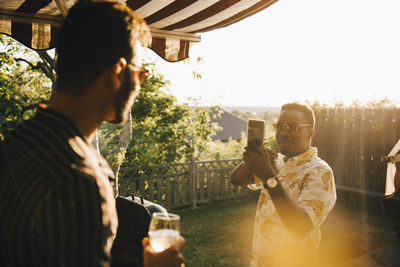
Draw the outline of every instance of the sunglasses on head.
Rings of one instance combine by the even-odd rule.
[[[300,124],[296,122],[291,122],[293,123],[275,123],[271,125],[274,127],[275,131],[281,131],[285,130],[291,133],[295,132],[299,130],[299,128],[304,127],[308,127],[312,125],[310,124]]]

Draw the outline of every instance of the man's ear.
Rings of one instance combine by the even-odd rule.
[[[122,81],[122,74],[123,70],[127,67],[127,62],[125,58],[120,58],[116,63],[111,66],[109,76],[110,74],[110,79],[112,86],[112,88],[116,89],[120,88],[120,85]]]

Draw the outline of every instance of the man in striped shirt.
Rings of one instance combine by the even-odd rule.
[[[110,251],[117,228],[117,220],[113,190],[109,180],[113,178],[113,173],[104,159],[98,156],[91,144],[96,130],[104,120],[119,123],[123,123],[148,73],[141,66],[140,49],[142,45],[147,45],[151,38],[149,29],[144,21],[125,5],[111,2],[87,2],[78,4],[71,8],[58,35],[57,52],[57,86],[47,106],[40,105],[37,114],[8,134],[0,145],[0,266],[110,266]],[[176,245],[161,253],[154,253],[145,239],[145,266],[181,266],[182,256],[179,252],[184,241],[180,240]]]

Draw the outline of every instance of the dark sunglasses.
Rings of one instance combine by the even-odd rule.
[[[285,130],[291,133],[296,132],[302,127],[308,127],[312,125],[310,124],[300,124],[296,122],[292,122],[294,123],[275,123],[271,125],[274,127],[275,131],[281,131]]]

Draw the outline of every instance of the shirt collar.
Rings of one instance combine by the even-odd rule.
[[[72,134],[77,135],[81,138],[88,144],[87,139],[81,132],[77,126],[70,120],[66,117],[60,113],[56,111],[51,109],[45,104],[40,103],[38,106],[38,110],[36,114],[36,117],[40,119],[46,117],[50,118],[56,123],[60,126],[66,129],[66,131]]]
[[[284,164],[290,164],[301,165],[305,163],[309,162],[313,159],[317,157],[317,148],[315,147],[311,147],[309,150],[303,153],[293,157],[289,157],[285,156],[282,160],[286,163]]]

